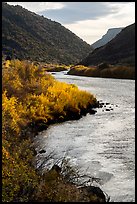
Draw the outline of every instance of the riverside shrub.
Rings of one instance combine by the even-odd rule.
[[[133,66],[119,65],[112,65],[105,63],[101,63],[100,65],[96,66],[84,67],[86,66],[81,65],[73,66],[68,73],[68,74],[73,75],[85,76],[94,77],[111,78],[128,79],[135,79],[135,67]]]
[[[28,202],[31,200],[35,201],[39,199],[42,200],[40,192],[40,187],[44,185],[43,189],[46,189],[45,201],[51,200],[50,197],[54,198],[54,194],[51,187],[51,184],[48,184],[42,175],[39,175],[32,165],[32,161],[34,156],[31,147],[31,142],[30,138],[23,138],[25,128],[27,128],[30,123],[40,120],[46,123],[55,121],[61,118],[66,119],[68,114],[80,114],[81,109],[86,109],[90,105],[95,105],[97,101],[93,95],[85,91],[78,90],[78,87],[72,84],[67,84],[56,80],[41,67],[37,66],[32,63],[26,61],[12,60],[7,62],[3,63],[2,72],[2,202]],[[56,189],[58,192],[56,201],[63,200],[63,190]],[[66,186],[66,185],[61,183],[56,186]],[[65,201],[69,200],[66,193],[65,197]],[[66,187],[64,193],[68,192]]]

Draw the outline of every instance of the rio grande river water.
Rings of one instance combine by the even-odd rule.
[[[68,121],[63,123],[50,126],[47,130],[42,132],[35,138],[35,142],[37,145],[37,152],[41,149],[45,149],[47,154],[53,151],[55,155],[54,158],[55,160],[62,157],[65,155],[69,158],[72,163],[78,167],[80,172],[84,174],[100,178],[101,184],[101,189],[105,191],[110,197],[110,202],[135,202],[135,81],[133,80],[114,79],[98,78],[75,76],[66,75],[62,72],[54,75],[58,80],[77,85],[81,89],[88,91],[94,94],[98,100],[108,104],[105,107],[97,109],[97,113],[93,115],[88,114],[80,119],[73,121]],[[106,108],[112,109],[106,112]]]

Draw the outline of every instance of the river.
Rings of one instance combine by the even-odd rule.
[[[105,107],[97,109],[97,113],[93,115],[88,114],[80,119],[79,120],[69,121],[63,123],[52,125],[45,131],[41,132],[38,136],[36,136],[34,141],[37,146],[36,150],[45,149],[48,154],[54,151],[54,162],[58,159],[64,156],[70,159],[71,163],[78,168],[81,173],[95,177],[100,178],[101,189],[107,193],[110,197],[110,202],[135,202],[135,80],[114,79],[74,76],[63,74],[66,72],[61,72],[59,73],[55,73],[54,77],[60,81],[78,85],[77,86],[81,89],[85,90],[94,94],[98,100],[108,104]],[[43,155],[38,154],[37,158],[40,160],[44,159]],[[106,107],[110,109],[110,111],[106,111]]]

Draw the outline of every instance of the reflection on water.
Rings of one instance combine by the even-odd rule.
[[[37,150],[41,149],[45,149],[47,153],[54,152],[54,161],[64,156],[71,159],[69,160],[80,169],[78,170],[85,174],[99,178],[101,182],[102,188],[111,197],[111,201],[118,202],[135,202],[135,80],[106,79],[63,75],[62,73],[58,73],[54,76],[59,80],[69,83],[74,83],[79,86],[80,89],[86,90],[94,94],[98,99],[108,103],[108,107],[111,106],[112,110],[110,111],[106,111],[107,106],[97,110],[97,114],[93,115],[88,114],[79,120],[73,121],[68,121],[64,123],[50,126],[47,130],[41,133],[35,139],[35,143],[37,146]]]

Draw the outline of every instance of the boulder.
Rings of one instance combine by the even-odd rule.
[[[88,112],[91,114],[95,114],[97,111],[92,109]]]
[[[80,188],[85,195],[88,196],[91,202],[106,202],[106,197],[102,190],[98,187],[94,186],[85,186]]]
[[[40,154],[47,152],[46,151],[42,149],[42,150],[39,151]]]

